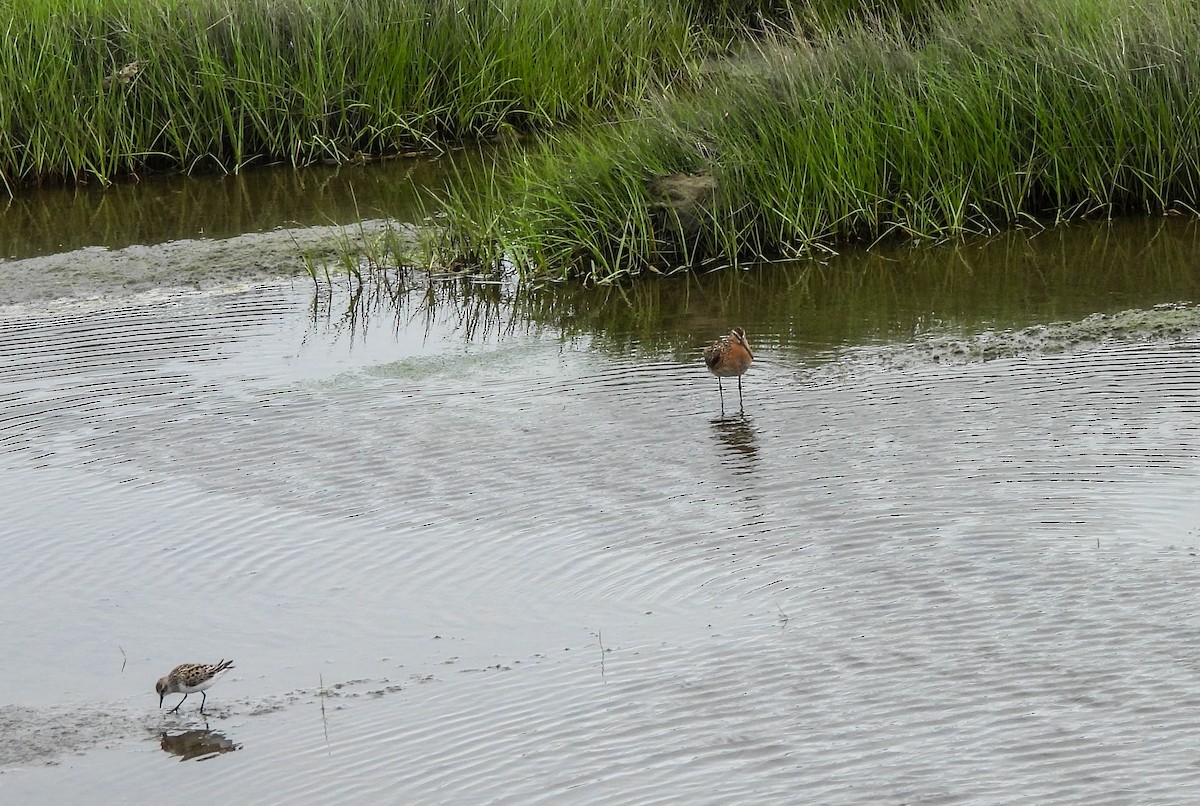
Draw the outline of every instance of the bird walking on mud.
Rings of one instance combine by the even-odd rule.
[[[167,694],[183,693],[184,697],[180,701],[169,713],[176,713],[190,693],[201,692],[203,697],[199,713],[203,714],[206,700],[205,690],[212,686],[218,676],[233,666],[233,661],[222,660],[215,664],[182,664],[176,667],[166,676],[156,682],[156,691],[160,696],[160,709]]]
[[[729,334],[721,337],[704,349],[705,362],[711,372],[717,376],[720,396],[722,413],[724,412],[722,378],[736,376],[738,380],[739,408],[742,408],[742,396],[741,377],[753,362],[753,355],[743,327],[733,327]]]

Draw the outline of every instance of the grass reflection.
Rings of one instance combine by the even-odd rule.
[[[1194,221],[1171,218],[1144,218],[1068,226],[1033,233],[1020,231],[953,244],[851,250],[825,259],[761,265],[745,270],[635,278],[626,282],[587,287],[571,282],[544,284],[457,275],[436,276],[377,269],[358,293],[351,293],[342,326],[359,329],[386,315],[397,327],[415,317],[451,319],[466,340],[501,339],[512,333],[546,333],[566,341],[585,340],[591,348],[622,355],[667,356],[688,361],[699,346],[734,324],[743,325],[760,348],[810,354],[849,344],[911,340],[929,333],[969,334],[988,329],[1018,329],[1034,324],[1194,299],[1200,295],[1200,279],[1192,269],[1192,258],[1200,244],[1200,230]]]

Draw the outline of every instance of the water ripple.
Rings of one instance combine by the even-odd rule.
[[[10,316],[0,334],[0,476],[11,499],[0,544],[9,564],[0,612],[28,614],[5,622],[19,667],[9,684],[18,701],[48,688],[79,700],[96,694],[72,669],[120,646],[147,666],[184,653],[236,655],[247,677],[227,682],[226,720],[260,719],[236,736],[212,791],[246,801],[350,799],[693,802],[881,802],[999,800],[1068,803],[1126,792],[1140,802],[1185,802],[1196,797],[1191,704],[1200,702],[1188,593],[1200,583],[1195,480],[1200,469],[1200,352],[1186,328],[1138,336],[1108,320],[1097,337],[1054,350],[1024,336],[977,355],[911,345],[848,348],[818,364],[768,348],[744,379],[745,411],[721,413],[715,384],[700,362],[605,356],[542,335],[467,346],[434,328],[411,340],[403,329],[366,346],[315,339],[298,296],[261,289],[229,299],[196,298],[110,311]],[[328,745],[296,725],[316,712],[311,696],[266,708],[290,676],[310,680],[327,667],[392,668],[408,654],[403,685],[335,703]],[[162,785],[152,771],[131,769],[123,779],[139,793]],[[104,673],[98,678],[145,698],[150,685]],[[237,685],[261,691],[238,701]]]

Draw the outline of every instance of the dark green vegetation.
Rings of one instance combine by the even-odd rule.
[[[155,169],[235,172],[248,164],[358,161],[413,150],[436,150],[454,142],[618,116],[658,88],[671,85],[705,58],[728,50],[737,39],[788,23],[793,11],[787,0],[264,0],[0,0],[0,184],[12,195],[19,187],[51,180],[101,180]],[[812,0],[810,13],[837,19],[881,10],[905,20],[923,18],[915,9],[938,5],[917,0]]]
[[[809,0],[363,0],[145,0],[0,0],[0,182],[10,193],[32,182],[116,177],[149,169],[235,171],[251,163],[355,161],[518,131],[549,131],[535,147],[507,149],[493,169],[464,173],[437,205],[440,226],[429,258],[437,267],[601,282],[624,276],[827,253],[841,244],[898,236],[937,239],[1124,211],[1191,212],[1200,206],[1200,7],[1183,0]],[[348,253],[347,266],[394,264],[396,238],[383,240],[366,262]]]
[[[932,239],[1125,211],[1161,214],[1200,208],[1200,6],[1183,0],[1132,2],[1113,0],[981,0],[922,18],[918,29],[890,20],[796,27],[796,34],[764,38],[740,55],[707,66],[692,85],[646,100],[637,116],[622,123],[552,136],[509,169],[466,178],[444,201],[447,227],[434,249],[434,262],[485,270],[514,268],[525,276],[578,277],[600,282],[631,273],[746,262],[823,252],[838,243],[875,241],[893,235]]]
[[[527,128],[613,113],[678,72],[697,41],[686,3],[657,0],[149,0],[0,0],[0,183],[12,193],[18,185],[50,179],[109,178],[149,168],[236,170],[255,161],[343,161],[494,133],[508,127]]]

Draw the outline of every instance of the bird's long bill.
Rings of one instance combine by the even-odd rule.
[[[165,698],[165,694],[160,694],[160,709],[162,708],[163,702]]]

